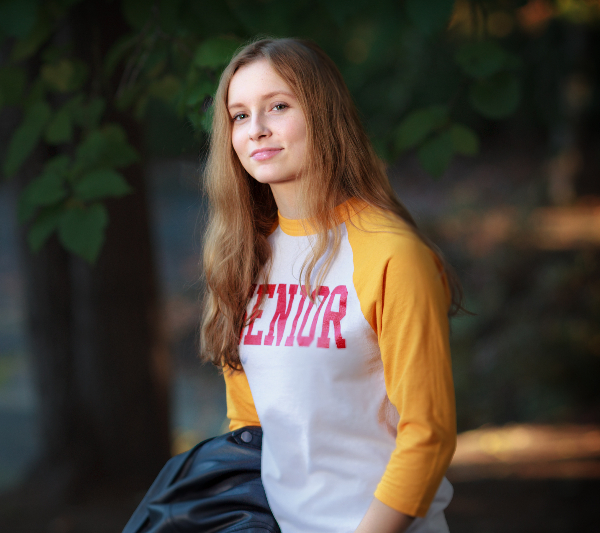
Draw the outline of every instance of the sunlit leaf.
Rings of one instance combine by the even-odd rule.
[[[38,10],[38,2],[35,0],[2,0],[0,3],[0,30],[5,34],[13,37],[22,38],[26,37],[33,29],[35,24]]]
[[[435,178],[439,178],[446,170],[454,154],[454,144],[450,131],[446,130],[425,142],[419,149],[417,153],[419,161],[425,170]]]
[[[454,7],[454,0],[406,0],[405,7],[408,16],[411,22],[424,34],[430,35],[442,30],[447,26]]]
[[[108,214],[105,207],[99,203],[95,203],[88,207],[75,206],[71,206],[66,209],[60,218],[58,229],[58,233],[60,241],[66,249],[88,261],[93,264],[97,258],[105,238],[105,229],[108,223]]]
[[[194,58],[195,65],[199,67],[205,67],[215,69],[226,65],[230,60],[233,54],[238,48],[240,43],[236,40],[230,38],[220,37],[205,40],[197,49]]]
[[[512,114],[516,109],[520,100],[520,87],[518,79],[512,73],[502,72],[490,78],[478,80],[471,85],[469,92],[469,97],[472,107],[485,117],[493,119],[502,119]]]
[[[438,105],[418,109],[412,112],[405,118],[397,129],[396,138],[396,148],[401,151],[414,147],[420,143],[436,129],[443,125],[448,120],[448,110],[446,106]]]
[[[16,130],[9,144],[6,157],[4,164],[4,173],[8,176],[13,175],[19,168],[32,151],[37,144],[43,131],[51,116],[51,110],[49,105],[44,101],[39,101],[28,108],[22,122]]]
[[[477,78],[487,77],[497,73],[505,67],[508,61],[508,55],[496,41],[484,41],[482,42],[473,42],[462,45],[457,51],[455,55],[455,61],[467,75]]]
[[[148,94],[153,97],[160,99],[167,102],[171,101],[179,91],[181,83],[179,79],[172,75],[168,74],[157,80],[151,82],[148,88]]]
[[[40,70],[40,76],[51,88],[59,92],[65,92],[77,90],[85,80],[88,73],[88,69],[86,65],[79,61],[73,61],[63,58],[53,64],[45,64]]]
[[[30,249],[34,252],[38,252],[48,239],[56,230],[58,227],[59,222],[64,212],[64,206],[55,206],[42,210],[30,227],[27,238]]]
[[[86,201],[98,200],[108,197],[121,197],[132,192],[133,190],[121,174],[113,170],[107,169],[100,169],[87,174],[75,183],[74,188],[74,192],[77,198]]]
[[[50,144],[57,145],[71,141],[73,133],[71,113],[67,104],[55,113],[47,127],[45,134],[45,140]]]
[[[458,153],[465,155],[476,155],[479,151],[479,140],[475,132],[470,128],[461,124],[453,124],[450,129],[450,133],[452,138],[454,150]]]
[[[47,64],[42,66],[40,73],[41,78],[54,89],[61,92],[65,92],[69,90],[72,76],[73,77],[75,69],[73,63],[67,59],[63,59],[56,64]]]

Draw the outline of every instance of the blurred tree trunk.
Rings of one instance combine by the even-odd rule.
[[[110,219],[105,244],[96,265],[92,266],[64,251],[54,236],[36,256],[28,251],[23,232],[22,245],[32,357],[39,398],[42,455],[30,481],[48,500],[65,501],[110,487],[113,491],[146,489],[170,454],[168,418],[168,358],[160,321],[156,274],[151,240],[143,166],[138,162],[123,173],[135,192],[125,198],[107,202]],[[75,8],[69,31],[79,46],[75,53],[87,62],[93,72],[102,66],[98,61],[123,30],[119,2],[97,3],[86,2]],[[141,130],[136,122],[126,121],[110,105],[115,88],[106,87],[109,118],[124,126],[130,143],[142,154]],[[23,168],[19,178],[22,187],[38,174],[47,156],[40,147]],[[99,87],[99,73],[92,73],[91,84]]]

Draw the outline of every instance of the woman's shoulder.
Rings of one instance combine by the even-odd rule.
[[[438,275],[443,269],[440,259],[435,253],[423,240],[414,226],[396,214],[365,203],[353,206],[353,212],[346,222],[349,241],[353,250],[356,265],[361,262],[368,271],[387,268],[391,263],[407,271],[430,271],[432,275]]]
[[[370,247],[384,246],[389,249],[404,248],[408,247],[421,246],[427,247],[417,233],[416,229],[408,222],[404,220],[398,215],[394,213],[361,201],[352,201],[350,215],[346,222],[349,238],[360,241],[361,244]]]
[[[395,214],[366,204],[347,220],[348,237],[353,253],[355,280],[362,288],[372,285],[375,280],[384,280],[389,289],[394,289],[403,293],[410,287],[414,294],[423,294],[436,286],[436,290],[443,305],[449,305],[450,295],[444,273],[444,267],[438,255],[423,241],[415,227]]]

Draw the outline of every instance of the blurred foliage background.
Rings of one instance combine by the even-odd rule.
[[[151,234],[147,191],[156,161],[184,161],[199,173],[210,133],[211,101],[221,71],[235,50],[250,39],[262,36],[311,38],[339,65],[378,153],[387,162],[393,185],[421,224],[446,253],[463,281],[468,306],[476,315],[454,319],[451,334],[460,431],[507,422],[600,423],[600,144],[600,2],[589,0],[293,0],[224,0],[211,3],[183,0],[0,0],[0,159],[6,188],[17,190],[21,266],[27,293],[25,309],[36,387],[42,404],[40,460],[23,485],[43,492],[52,485],[56,505],[100,489],[138,490],[146,485],[171,451],[168,406],[171,382],[168,351],[177,347],[166,333],[155,264],[157,241]],[[195,287],[185,305],[169,299],[166,314],[186,316],[187,336],[193,338]]]

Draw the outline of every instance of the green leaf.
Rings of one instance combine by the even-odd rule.
[[[431,35],[444,29],[448,23],[454,7],[454,0],[406,0],[405,7],[408,17],[413,24],[425,35]]]
[[[53,23],[50,17],[45,17],[43,16],[38,18],[32,31],[24,38],[17,41],[14,45],[11,52],[11,60],[16,63],[18,63],[30,57],[37,52],[40,48],[48,39],[52,33],[53,29]]]
[[[505,72],[501,72],[492,77],[479,80],[472,84],[469,91],[469,99],[473,108],[486,118],[495,119],[502,119],[512,114],[516,109],[520,100],[520,87],[518,79],[511,73]]]
[[[45,139],[49,144],[54,145],[70,142],[73,134],[72,121],[70,110],[67,103],[66,105],[56,112],[48,125],[45,134]]]
[[[403,151],[413,147],[420,143],[435,130],[444,124],[448,118],[448,110],[446,106],[439,105],[436,105],[425,108],[418,109],[408,114],[397,129],[396,136],[396,147],[399,151]]]
[[[43,173],[39,177],[34,179],[23,191],[19,199],[18,212],[18,218],[19,222],[24,223],[32,217],[38,207],[52,204],[60,201],[67,195],[64,186],[70,162],[70,158],[65,155],[59,155],[47,161]]]
[[[106,107],[106,103],[105,100],[99,97],[96,97],[91,100],[86,107],[84,111],[84,117],[82,123],[82,127],[87,127],[91,129],[97,127],[99,124]]]
[[[79,93],[68,104],[74,123],[85,129],[92,130],[98,127],[105,109],[105,103],[104,99],[97,97],[91,99],[89,103],[85,104],[84,101],[84,95]]]
[[[122,12],[125,19],[130,25],[137,29],[142,29],[151,17],[151,13],[154,3],[147,0],[123,0],[122,5]]]
[[[23,191],[19,200],[18,214],[18,218],[21,223],[26,222],[34,213],[39,206],[51,205],[56,203],[65,198],[67,194],[64,185],[64,177],[57,173],[51,172],[47,172],[32,180]]]
[[[67,59],[63,58],[57,64],[47,64],[42,66],[40,70],[40,77],[52,88],[61,92],[66,92],[69,90],[71,79],[74,75],[75,68],[73,63]]]
[[[475,132],[470,128],[461,124],[453,124],[450,129],[454,150],[458,153],[465,155],[476,155],[479,151],[479,140]]]
[[[70,156],[62,154],[54,157],[48,160],[46,164],[44,169],[44,173],[55,173],[60,174],[66,176],[71,162]]]
[[[85,129],[92,130],[98,127],[106,106],[104,99],[98,97],[92,98],[88,104],[84,104],[84,98],[82,94],[77,94],[69,103],[70,111],[74,122],[81,127]]]
[[[145,117],[146,112],[147,108],[150,98],[147,93],[141,95],[137,100],[134,107],[133,112],[134,116],[138,121],[142,121]]]
[[[39,101],[27,109],[23,120],[13,135],[9,144],[6,157],[4,164],[4,171],[5,175],[10,176],[17,172],[21,165],[30,154],[39,141],[42,132],[49,120],[51,115],[51,110],[49,105],[44,101]]]
[[[500,71],[507,65],[508,59],[508,55],[497,42],[493,41],[478,42],[466,43],[459,48],[455,55],[455,61],[467,75],[477,78],[488,77]]]
[[[440,178],[448,166],[454,154],[454,144],[450,130],[446,130],[424,143],[420,148],[417,153],[418,158],[423,168],[435,178]]]
[[[105,140],[105,156],[110,165],[116,168],[125,167],[139,160],[138,154],[128,142],[124,130],[118,124],[108,124],[101,130]]]
[[[108,78],[110,78],[118,64],[122,61],[127,51],[135,46],[138,35],[136,34],[128,34],[117,40],[109,50],[106,55],[104,61],[104,72]]]
[[[59,92],[67,92],[77,90],[84,83],[88,73],[88,68],[83,62],[77,61],[71,61],[65,58],[61,58],[57,63],[43,65],[40,71],[40,76],[51,88]]]
[[[113,168],[126,167],[139,159],[138,154],[128,142],[125,134],[122,128],[116,124],[109,124],[102,128],[91,132],[79,145],[76,152],[75,172],[78,173],[100,168]]]
[[[166,102],[171,102],[178,92],[181,85],[181,81],[170,73],[161,78],[150,83],[148,89],[148,94],[153,97],[160,99]]]
[[[98,200],[108,197],[121,197],[132,192],[133,190],[120,173],[109,169],[101,169],[88,173],[75,184],[74,189],[75,195],[80,199],[86,201]]]
[[[375,151],[377,155],[382,161],[387,162],[392,161],[392,154],[391,154],[387,144],[381,139],[376,137],[372,139],[372,144]]]
[[[39,76],[32,81],[31,87],[29,91],[24,97],[21,103],[24,109],[28,108],[40,101],[45,99],[46,93],[46,84]]]
[[[192,127],[195,132],[201,132],[205,130],[202,123],[202,117],[203,119],[202,113],[198,112],[192,112],[187,114],[187,118]]]
[[[202,113],[200,120],[200,123],[204,132],[210,134],[212,129],[213,118],[213,114],[214,116],[212,105],[207,112]]]
[[[105,229],[108,223],[108,214],[105,207],[99,203],[95,203],[88,207],[75,206],[71,206],[66,209],[60,218],[58,229],[59,240],[67,250],[81,257],[92,264],[96,261],[105,237]]]
[[[38,2],[35,0],[4,0],[0,2],[0,30],[5,34],[13,37],[22,38],[26,37],[33,29],[36,21],[38,9]]]
[[[230,38],[220,37],[216,37],[204,41],[197,49],[194,58],[194,64],[199,67],[203,67],[207,68],[216,69],[225,65],[229,62],[240,43],[236,40]]]
[[[16,105],[21,101],[26,83],[26,74],[23,68],[9,65],[0,68],[0,93],[3,99],[2,105]]]
[[[215,91],[215,86],[209,79],[204,79],[195,84],[192,90],[188,95],[186,101],[186,105],[190,107],[194,107],[199,105],[203,103],[206,97],[212,95]]]
[[[178,27],[178,19],[181,0],[160,0],[159,7],[159,19],[162,30],[167,33],[172,33],[176,31]]]
[[[64,206],[54,206],[43,210],[32,224],[29,230],[27,239],[30,248],[34,253],[40,250],[43,245],[57,228],[60,220],[64,212]]]

